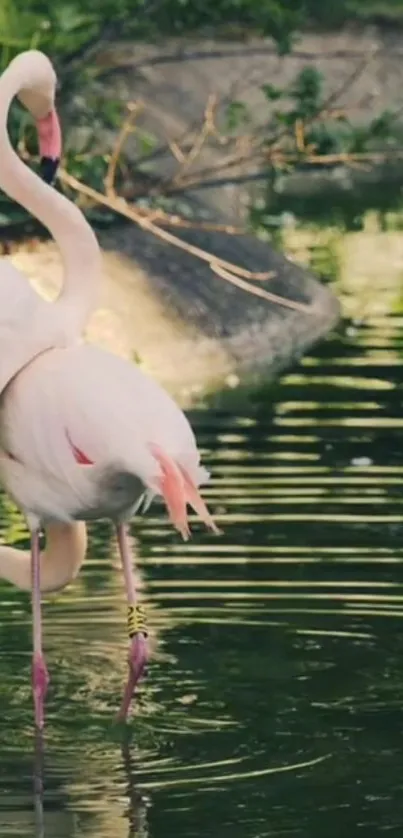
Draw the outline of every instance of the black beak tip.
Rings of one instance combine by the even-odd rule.
[[[60,161],[58,158],[42,157],[40,161],[40,174],[42,178],[47,184],[51,185],[54,181]]]

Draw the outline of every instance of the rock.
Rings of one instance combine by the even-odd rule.
[[[130,224],[98,235],[105,255],[105,277],[101,307],[91,320],[88,331],[89,339],[129,359],[138,361],[187,407],[206,395],[242,388],[270,378],[291,363],[338,321],[339,307],[334,295],[305,271],[293,264],[262,242],[252,237],[241,237],[194,230],[180,231],[184,239],[254,271],[274,271],[276,275],[273,279],[255,284],[270,291],[309,305],[310,312],[293,311],[235,287],[213,273],[208,265]],[[61,266],[57,249],[53,243],[41,242],[32,250],[21,246],[9,257],[17,268],[25,272],[39,291],[51,299],[55,294],[61,282]]]

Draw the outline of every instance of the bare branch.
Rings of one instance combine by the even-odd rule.
[[[217,256],[203,249],[190,244],[157,226],[146,214],[141,213],[123,199],[115,196],[110,197],[98,192],[61,169],[60,174],[61,181],[74,190],[87,196],[96,202],[109,208],[134,222],[143,229],[147,230],[162,240],[189,253],[199,259],[208,263],[211,269],[223,279],[237,285],[247,292],[305,313],[312,313],[313,307],[275,295],[270,294],[263,289],[255,287],[245,280],[258,280],[263,281],[273,278],[274,274],[272,271],[264,272],[252,272]]]
[[[145,107],[142,101],[127,104],[128,114],[118,135],[111,154],[107,171],[104,181],[106,195],[111,197],[116,195],[115,188],[116,170],[126,139],[133,129],[133,123],[139,112]]]
[[[288,308],[298,311],[303,311],[309,313],[312,311],[312,306],[302,304],[267,291],[264,289],[257,287],[252,289],[254,294],[268,301],[276,303]],[[213,261],[210,265],[211,269],[220,277],[242,289],[250,292],[251,288],[250,285],[241,278],[226,270],[219,264]]]
[[[216,94],[210,94],[206,104],[202,126],[194,141],[190,150],[183,158],[180,168],[174,177],[171,182],[174,184],[180,183],[184,172],[190,168],[199,155],[208,137],[212,134],[216,133],[215,118],[215,114],[218,104],[218,100]]]
[[[124,199],[116,196],[110,197],[102,194],[78,180],[64,170],[60,170],[59,176],[63,183],[91,198],[97,203],[104,205],[136,223],[142,228],[148,230],[161,239],[188,252],[200,259],[209,263],[215,262],[233,273],[251,280],[256,279],[263,280],[272,278],[272,272],[252,272],[218,257],[202,249],[187,243],[165,230],[160,229],[150,218],[147,211],[140,211],[127,203]]]

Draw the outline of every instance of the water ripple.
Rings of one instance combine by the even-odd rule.
[[[402,479],[401,412],[403,317],[382,318],[328,341],[278,385],[273,406],[264,392],[247,415],[229,416],[218,411],[200,411],[193,416],[212,480],[205,493],[224,533],[221,538],[207,535],[193,518],[194,540],[185,544],[172,532],[161,505],[133,524],[136,554],[156,650],[130,729],[125,736],[114,723],[126,671],[125,604],[123,583],[109,524],[91,527],[90,553],[80,578],[65,592],[45,599],[45,643],[51,677],[43,771],[44,793],[32,797],[32,747],[30,677],[31,623],[29,597],[1,583],[1,692],[0,831],[2,835],[116,838],[159,836],[254,838],[265,835],[354,835],[358,822],[373,831],[374,824],[403,825],[401,767],[403,623]],[[10,542],[27,547],[27,534],[12,504],[0,496],[2,536]]]

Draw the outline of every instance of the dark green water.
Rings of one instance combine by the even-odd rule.
[[[45,641],[51,678],[43,774],[44,798],[33,794],[34,757],[30,684],[30,608],[28,598],[4,583],[1,587],[0,648],[0,835],[44,838],[262,838],[276,836],[331,838],[401,833],[403,822],[403,724],[402,385],[403,315],[381,315],[354,329],[342,329],[279,383],[272,402],[264,395],[246,415],[227,416],[203,411],[194,416],[200,443],[214,479],[205,494],[225,534],[219,539],[195,527],[193,542],[183,545],[168,527],[164,510],[156,506],[132,527],[151,618],[160,643],[127,738],[113,726],[126,671],[125,600],[110,528],[103,524],[92,530],[90,556],[77,583],[45,604]],[[2,536],[26,544],[19,518],[4,501]]]

